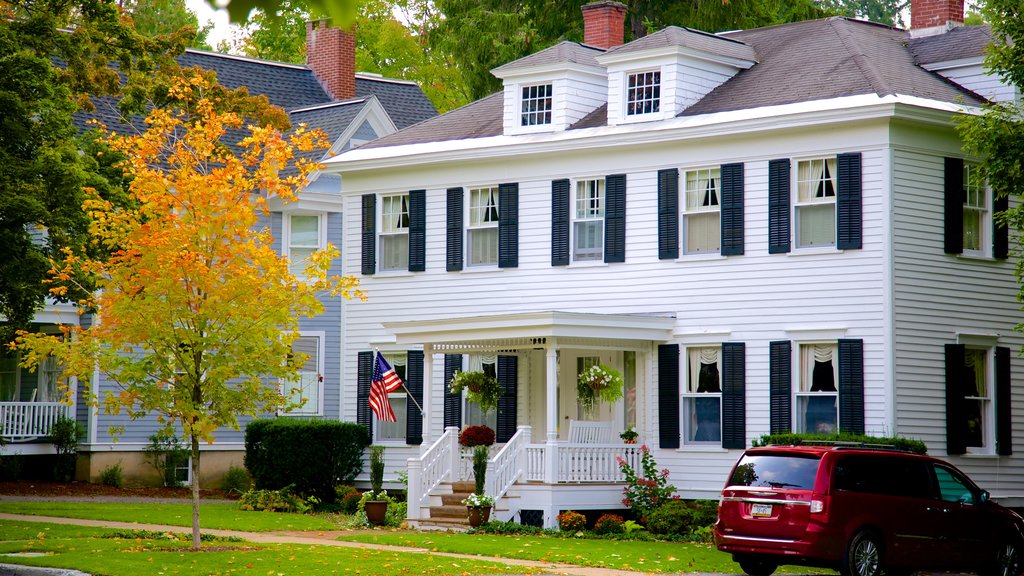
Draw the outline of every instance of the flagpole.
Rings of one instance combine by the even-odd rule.
[[[398,380],[402,383],[402,388],[406,391],[407,395],[407,399],[411,400],[419,411],[421,416],[425,414],[421,406],[416,399],[409,390],[406,385],[404,380],[400,379]],[[380,349],[374,348],[376,354],[380,356]]]

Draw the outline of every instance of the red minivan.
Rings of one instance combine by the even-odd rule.
[[[967,571],[994,576],[1019,576],[1021,569],[1021,555],[1024,550],[1024,519],[989,499],[989,495],[953,466],[935,458],[892,449],[855,445],[800,445],[748,448],[733,468],[720,499],[715,534],[717,548],[730,554],[750,576],[769,576],[780,564],[796,564],[837,569],[845,576],[906,576],[917,570]]]

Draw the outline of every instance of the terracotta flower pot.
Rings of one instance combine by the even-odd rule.
[[[364,508],[368,520],[372,525],[377,526],[384,525],[388,502],[386,501],[367,501]]]
[[[469,523],[471,527],[476,528],[488,522],[492,506],[467,506]]]

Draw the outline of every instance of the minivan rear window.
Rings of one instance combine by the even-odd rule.
[[[813,488],[820,458],[812,456],[781,454],[765,454],[761,455],[744,455],[735,468],[729,481],[729,486],[742,486],[799,489],[811,490]]]

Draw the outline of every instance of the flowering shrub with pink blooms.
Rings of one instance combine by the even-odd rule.
[[[641,522],[645,522],[649,514],[667,501],[679,496],[673,496],[676,488],[668,483],[669,469],[664,469],[659,472],[655,461],[647,445],[641,445],[641,471],[635,471],[622,457],[617,457],[617,462],[626,477],[627,486],[623,488],[624,497],[622,502],[632,510]]]

